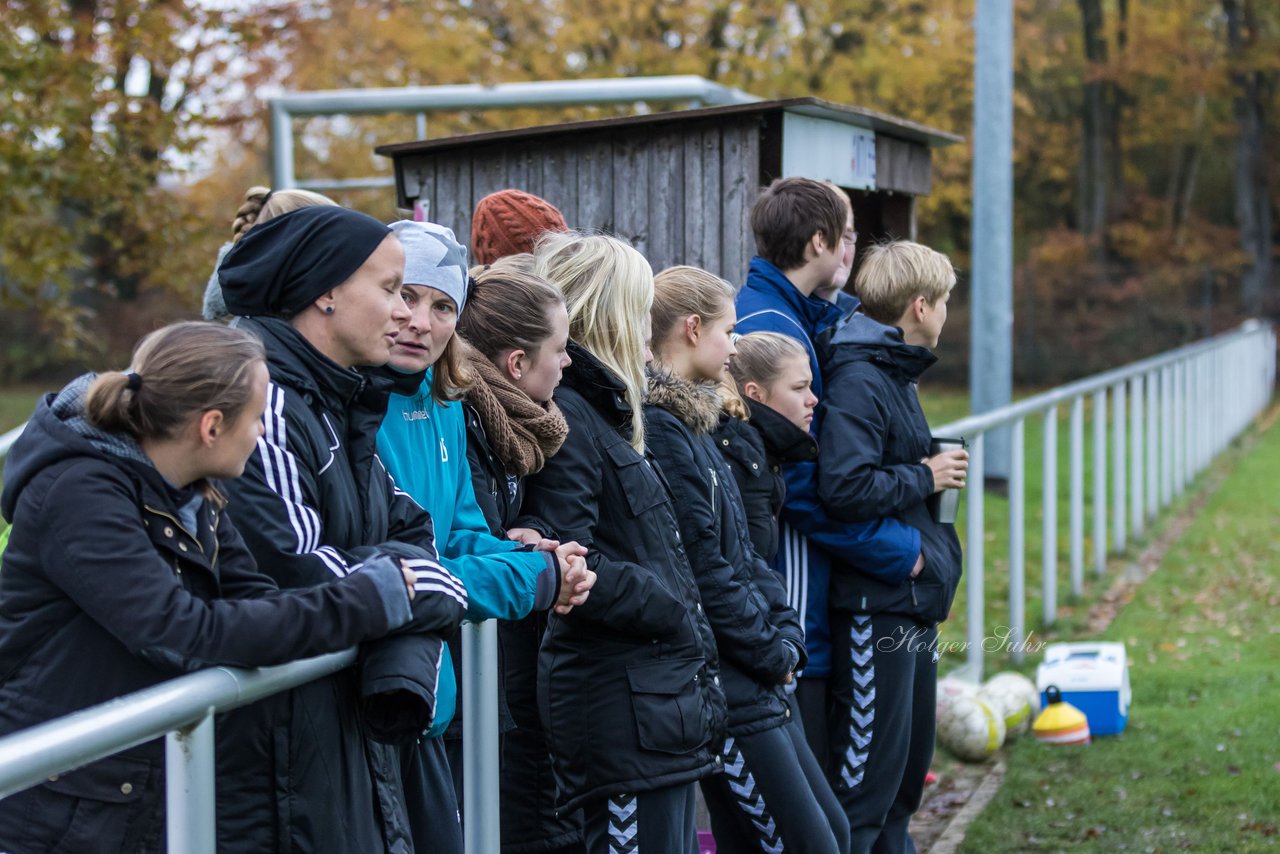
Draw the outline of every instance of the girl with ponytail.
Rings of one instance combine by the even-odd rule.
[[[568,434],[568,424],[552,398],[564,370],[572,362],[567,352],[569,323],[563,295],[555,286],[532,273],[532,255],[505,257],[486,267],[472,269],[473,283],[457,333],[468,342],[467,356],[475,381],[463,402],[466,424],[466,448],[475,496],[493,533],[537,547],[543,538],[535,531],[517,528],[527,477],[538,473],[560,448]],[[566,854],[583,851],[581,812],[556,813],[555,787],[546,740],[537,712],[537,654],[550,615],[536,611],[523,619],[498,624],[505,698],[514,726],[503,738],[501,788],[503,853],[543,852]]]
[[[732,472],[744,501],[754,549],[765,561],[772,562],[778,550],[778,522],[786,495],[786,484],[782,474],[782,465],[817,460],[817,444],[808,430],[818,401],[811,389],[812,377],[806,352],[799,340],[773,332],[755,332],[736,338],[736,354],[730,359],[728,384],[732,390],[724,397],[738,401],[739,410],[728,406],[714,437]]]
[[[217,665],[260,667],[332,652],[382,635],[411,621],[414,574],[384,559],[330,585],[283,593],[257,566],[225,512],[218,480],[238,478],[261,433],[268,374],[262,344],[246,332],[206,323],[179,323],[160,329],[138,344],[130,371],[84,375],[42,402],[6,460],[0,510],[13,527],[0,575],[0,736],[154,685],[175,675]],[[58,777],[0,801],[0,850],[163,851],[163,745],[156,740]]]
[[[274,191],[264,186],[254,186],[248,190],[232,221],[232,239],[220,248],[213,273],[206,286],[202,308],[202,316],[206,321],[228,322],[233,315],[227,310],[218,276],[218,270],[227,252],[240,241],[245,234],[258,223],[264,223],[283,214],[306,207],[319,206],[337,206],[336,202],[324,195],[303,189],[290,189]]]
[[[562,811],[583,810],[585,849],[594,854],[615,850],[619,840],[636,840],[640,850],[696,853],[694,806],[696,781],[718,771],[725,709],[714,639],[701,604],[665,479],[646,451],[642,404],[649,314],[654,286],[651,266],[637,251],[616,238],[569,232],[543,235],[535,253],[535,273],[558,286],[567,306],[570,363],[553,397],[569,428],[563,446],[525,481],[524,521],[543,536],[588,547],[587,563],[598,575],[590,599],[565,616],[552,615],[540,648],[537,691]]]
[[[787,603],[780,577],[755,553],[742,500],[733,476],[712,437],[722,414],[720,387],[735,349],[732,332],[736,318],[731,284],[695,267],[677,266],[656,276],[652,318],[654,363],[650,373],[646,415],[648,443],[669,484],[680,530],[720,655],[722,682],[728,706],[728,736],[722,746],[725,774],[703,779],[702,786],[718,848],[731,851],[782,850],[834,854],[848,850],[849,825],[808,746],[787,698],[805,661],[805,637],[798,613]]]

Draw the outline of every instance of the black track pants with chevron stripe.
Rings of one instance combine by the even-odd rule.
[[[589,854],[698,854],[695,820],[696,783],[689,783],[636,793],[620,794],[604,800],[589,802],[583,808],[585,844]]]
[[[848,824],[797,724],[793,722],[754,734],[725,739],[724,774],[703,779],[702,786],[719,854],[767,854],[813,852],[824,854],[845,854],[848,842]]]
[[[915,852],[908,834],[909,819],[919,806],[934,747],[937,669],[936,654],[937,630],[896,615],[857,615],[835,612],[832,621],[834,647],[832,693],[836,707],[834,719],[845,722],[833,732],[829,772],[832,785],[849,819],[852,854]]]

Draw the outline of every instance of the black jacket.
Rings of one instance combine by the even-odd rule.
[[[719,424],[720,399],[714,385],[691,383],[662,372],[650,376],[646,421],[646,443],[667,478],[702,603],[714,631],[720,658],[720,670],[728,707],[728,732],[735,736],[751,735],[784,724],[790,714],[781,682],[801,664],[804,636],[797,613],[787,605],[780,578],[754,551],[742,502],[732,475],[708,433]]]
[[[582,840],[582,816],[576,812],[559,813],[555,805],[555,780],[545,734],[538,716],[537,701],[538,651],[552,611],[535,611],[519,621],[500,621],[498,630],[503,688],[502,706],[508,713],[511,727],[504,732],[500,783],[502,851],[506,854],[529,854],[556,849]],[[505,465],[493,450],[477,409],[464,400],[463,405],[467,434],[467,453],[476,499],[494,535],[505,538],[507,530],[518,525],[524,496],[524,479],[507,473]]]
[[[832,605],[856,612],[901,614],[931,625],[946,620],[961,576],[961,550],[954,526],[935,523],[924,502],[932,494],[932,474],[921,460],[928,456],[932,435],[917,396],[917,379],[937,358],[929,349],[905,344],[901,331],[856,313],[847,317],[822,343],[827,376],[820,438],[823,462],[819,473],[819,494],[831,517],[853,522],[885,517],[895,517],[920,530],[924,566],[918,578],[887,579],[838,565],[832,581]]]
[[[741,495],[754,549],[767,562],[772,562],[778,548],[778,522],[786,494],[786,484],[781,469],[782,464],[817,461],[818,452],[816,441],[808,432],[800,429],[766,405],[747,399],[750,416],[749,422],[723,413],[712,438],[728,463]]]
[[[703,614],[668,490],[657,466],[629,444],[631,414],[621,381],[585,349],[570,343],[571,364],[554,396],[571,429],[564,445],[539,473],[526,479],[525,508],[541,529],[563,541],[577,541],[590,550],[587,561],[598,577],[588,600],[564,617],[552,616],[539,656],[539,702],[541,718],[548,734],[562,807],[572,810],[586,800],[677,785],[714,773],[720,766],[718,747],[725,721],[724,696],[718,685],[716,647],[711,627]]]
[[[504,464],[491,447],[478,411],[470,402],[464,399],[462,403],[466,428],[467,452],[476,500],[496,536],[505,536],[508,529],[517,526],[524,495],[524,479],[508,474]]]
[[[0,736],[154,685],[184,672],[220,665],[266,666],[345,648],[407,622],[411,615],[400,570],[394,564],[359,572],[340,583],[284,594],[257,568],[231,521],[198,490],[173,488],[157,471],[130,437],[99,431],[83,419],[83,403],[91,375],[44,399],[6,460],[2,512],[14,525],[0,571]],[[0,802],[0,850],[161,851],[163,748],[158,739],[54,779]]]
[[[416,740],[431,720],[444,638],[459,626],[467,603],[459,581],[437,564],[429,515],[397,488],[376,456],[376,436],[391,388],[384,376],[342,369],[317,351],[285,321],[265,318],[237,321],[263,338],[270,374],[264,434],[242,477],[228,484],[231,514],[260,565],[283,587],[311,587],[345,576],[357,561],[378,553],[416,560],[422,577],[414,604],[415,630],[363,646],[358,668],[301,687],[275,700],[227,715],[223,727],[241,734],[241,749],[220,753],[219,761],[237,785],[219,789],[219,837],[237,842],[241,850],[401,851],[429,850],[433,804],[418,795]]]

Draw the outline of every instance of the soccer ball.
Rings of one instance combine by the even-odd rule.
[[[991,757],[1002,745],[1006,732],[1004,720],[989,704],[976,697],[962,697],[954,699],[938,719],[938,738],[942,745],[958,758],[967,761],[982,761]]]
[[[939,720],[943,717],[945,709],[956,699],[962,697],[974,697],[977,693],[980,687],[974,683],[952,676],[948,676],[940,679],[937,686],[936,703],[936,715]]]
[[[1031,681],[1019,673],[1008,671],[996,675],[986,682],[978,693],[978,697],[986,702],[1003,717],[1008,735],[1013,736],[1028,731],[1035,715],[1039,710],[1039,695]]]

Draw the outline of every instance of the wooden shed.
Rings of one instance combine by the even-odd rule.
[[[659,269],[674,264],[691,264],[716,272],[733,283],[742,283],[755,248],[748,215],[760,189],[776,177],[799,176],[831,181],[846,189],[853,200],[861,245],[877,237],[914,237],[915,229],[914,199],[931,191],[931,149],[961,141],[961,137],[878,112],[807,97],[516,129],[387,145],[376,151],[393,159],[399,205],[407,209],[422,203],[430,220],[451,227],[463,242],[469,241],[471,213],[478,199],[498,189],[517,188],[542,196],[560,208],[570,226],[614,233],[630,241]]]

